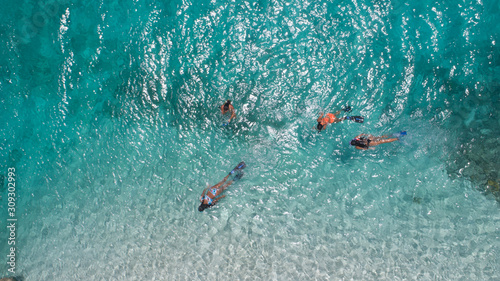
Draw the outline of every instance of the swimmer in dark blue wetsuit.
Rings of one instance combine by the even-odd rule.
[[[239,179],[243,176],[243,171],[241,170],[247,166],[244,162],[240,162],[221,182],[211,187],[208,187],[203,190],[202,194],[199,199],[201,203],[198,209],[201,212],[207,208],[214,206],[219,200],[225,197],[225,195],[221,195],[226,188]],[[236,174],[232,180],[227,181],[229,177],[234,174]]]

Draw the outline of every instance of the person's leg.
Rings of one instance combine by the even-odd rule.
[[[385,135],[377,137],[373,136],[369,137],[369,139],[371,139],[373,141],[379,141],[385,139],[391,138],[394,136],[390,135]]]
[[[384,143],[388,143],[393,142],[399,140],[398,138],[394,138],[384,139],[377,138],[376,140],[372,140],[369,145],[370,146],[374,146]]]
[[[229,181],[225,184],[217,191],[217,195],[221,194],[225,189],[233,183],[233,181],[231,180]]]
[[[224,184],[229,177],[230,175],[228,174],[224,179],[217,184],[211,187],[212,188],[218,188],[223,184]]]
[[[346,120],[346,117],[344,117],[338,118],[336,115],[336,118],[334,122],[332,123],[338,123],[343,121]]]

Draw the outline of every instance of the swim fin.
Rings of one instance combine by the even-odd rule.
[[[237,180],[241,179],[241,178],[244,174],[244,172],[243,171],[239,171],[235,176],[233,180],[233,181],[237,181]]]
[[[240,170],[244,169],[246,166],[245,162],[241,161],[243,162],[241,162],[229,173],[232,174],[237,171]]]
[[[393,136],[397,138],[399,138],[403,136],[406,136],[407,134],[407,132],[406,131],[402,131],[398,133],[394,133]]]
[[[346,112],[350,112],[352,110],[350,106],[348,104],[343,110]]]
[[[349,120],[359,123],[363,123],[364,121],[364,117],[360,116],[348,116],[344,117],[348,120]]]

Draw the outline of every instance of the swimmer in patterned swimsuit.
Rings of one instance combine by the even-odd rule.
[[[201,203],[198,209],[201,212],[207,208],[214,206],[219,200],[225,197],[225,195],[221,195],[225,189],[229,186],[234,182],[240,179],[243,175],[243,170],[246,166],[245,162],[241,162],[220,182],[212,187],[208,187],[203,190],[202,194],[199,199]],[[228,181],[228,178],[234,174],[234,178]]]

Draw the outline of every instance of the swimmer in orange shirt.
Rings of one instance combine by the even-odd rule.
[[[352,107],[348,106],[342,110],[340,110],[335,113],[328,113],[325,115],[322,111],[320,116],[317,120],[318,124],[317,123],[316,129],[317,129],[319,133],[320,131],[326,129],[327,124],[337,123],[346,120],[351,120],[359,123],[363,123],[364,118],[360,116],[350,116],[340,117],[342,118],[337,117],[342,111],[346,112],[350,112]]]

